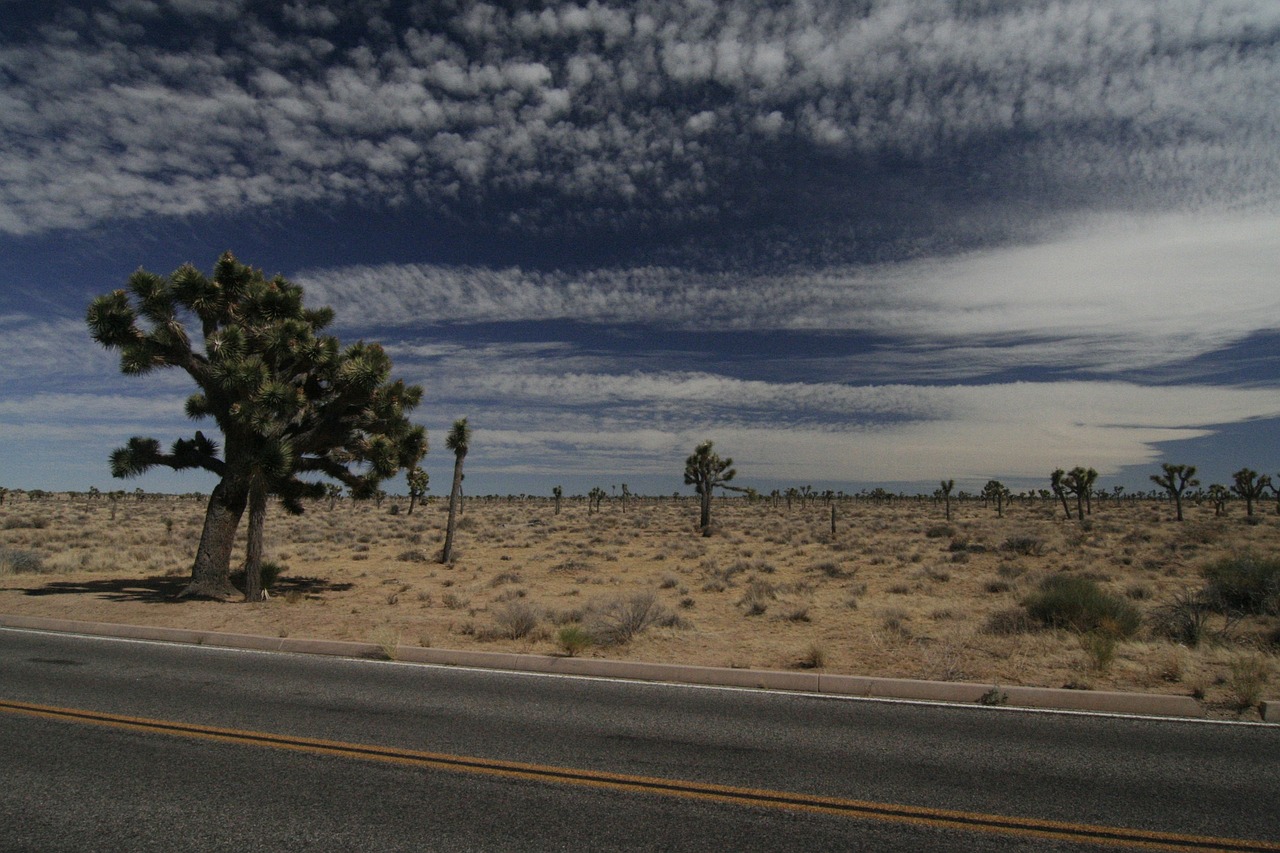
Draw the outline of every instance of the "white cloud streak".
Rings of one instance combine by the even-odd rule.
[[[603,324],[636,324],[668,329],[838,331],[878,334],[893,342],[882,356],[905,376],[917,369],[975,376],[995,368],[1050,366],[1104,372],[1158,366],[1212,352],[1258,331],[1280,329],[1280,294],[1275,285],[1275,270],[1280,269],[1280,217],[1191,218],[1171,216],[1124,224],[1105,217],[1076,233],[1038,244],[978,252],[943,261],[923,261],[863,269],[830,269],[774,274],[700,274],[672,268],[639,268],[570,274],[427,265],[388,265],[305,271],[296,278],[316,301],[335,306],[343,323],[356,326],[421,327],[433,324],[565,320]]]

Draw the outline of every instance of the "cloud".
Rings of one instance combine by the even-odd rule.
[[[802,3],[688,4],[657,0],[639,7],[593,3],[517,13],[483,3],[461,3],[455,13],[412,3],[393,22],[381,15],[357,16],[341,5],[285,4],[276,15],[231,1],[168,0],[163,4],[129,2],[92,17],[73,9],[43,12],[44,24],[18,28],[0,44],[0,67],[8,81],[0,100],[0,231],[22,234],[142,216],[228,213],[300,202],[413,202],[460,213],[474,203],[514,205],[524,223],[677,221],[726,204],[717,192],[795,172],[823,157],[847,175],[876,162],[898,162],[906,172],[963,171],[969,196],[1077,206],[1242,204],[1275,208],[1280,77],[1276,52],[1280,14],[1270,0],[1151,3],[1082,1],[976,6],[885,0],[854,6]],[[926,180],[915,182],[921,208],[958,201]]]
[[[675,268],[602,269],[577,273],[428,265],[380,265],[304,271],[295,277],[316,301],[333,305],[344,325],[389,327],[561,320],[688,330],[872,333],[883,341],[881,367],[908,376],[980,376],[1012,367],[1046,367],[1107,373],[1166,365],[1212,352],[1259,331],[1280,329],[1280,297],[1274,285],[1274,271],[1280,268],[1280,218],[1272,216],[1204,218],[1165,216],[1132,223],[1103,216],[1071,233],[1035,244],[975,252],[944,260],[927,260],[865,268],[838,267],[765,274],[699,273]]]
[[[506,460],[526,464],[529,443],[543,445],[538,457],[548,466],[566,473],[607,474],[618,470],[657,475],[665,473],[698,442],[708,437],[737,461],[744,482],[928,482],[946,475],[972,487],[994,476],[1016,485],[1043,483],[1053,468],[1084,463],[1111,477],[1127,466],[1155,463],[1161,456],[1156,444],[1211,435],[1213,425],[1280,415],[1280,392],[1194,388],[1143,388],[1125,383],[1052,383],[922,389],[921,394],[932,399],[937,415],[927,420],[896,421],[877,426],[831,423],[818,426],[789,423],[783,415],[776,427],[759,425],[769,419],[725,425],[711,419],[656,433],[637,424],[604,419],[590,437],[561,452],[546,452],[564,433],[498,429],[491,446],[485,445],[485,431],[477,430],[475,449],[499,471]]]

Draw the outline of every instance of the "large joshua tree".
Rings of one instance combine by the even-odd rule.
[[[703,536],[711,536],[711,500],[714,488],[723,487],[737,474],[731,458],[722,459],[713,452],[713,442],[709,440],[698,445],[693,454],[687,457],[684,477],[685,484],[695,486],[695,491],[700,497],[700,517],[699,526]]]
[[[446,447],[454,453],[455,460],[452,484],[449,502],[446,535],[440,558],[441,564],[448,564],[452,558],[452,551],[458,505],[461,494],[463,477],[463,462],[469,450],[471,431],[466,417],[454,422],[446,440]]]
[[[1153,482],[1167,491],[1174,502],[1176,507],[1176,518],[1179,522],[1183,521],[1182,497],[1185,489],[1189,487],[1193,488],[1199,485],[1199,480],[1195,479],[1196,467],[1188,465],[1175,465],[1168,463],[1162,463],[1163,474],[1150,476]]]
[[[270,279],[226,253],[219,258],[211,279],[187,264],[166,278],[139,269],[124,288],[95,299],[88,309],[87,323],[95,341],[120,353],[122,373],[136,376],[173,366],[186,372],[198,388],[186,401],[186,412],[193,420],[212,418],[223,436],[220,444],[197,430],[192,438],[176,440],[166,453],[156,439],[136,437],[110,455],[113,476],[130,478],[158,466],[181,470],[203,469],[217,475],[185,595],[231,598],[230,561],[235,535],[246,508],[250,509],[249,544],[246,556],[247,598],[258,597],[256,583],[268,497],[277,495],[288,512],[302,512],[302,498],[324,496],[325,483],[302,480],[300,475],[315,474],[341,481],[357,495],[372,494],[380,480],[417,463],[426,449],[425,432],[406,418],[421,398],[421,388],[390,380],[391,362],[379,345],[360,342],[343,349],[335,337],[319,334],[333,319],[332,309],[306,310],[301,288],[278,276]]]

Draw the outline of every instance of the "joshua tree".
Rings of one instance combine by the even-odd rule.
[[[1246,516],[1253,516],[1254,502],[1259,501],[1264,497],[1271,484],[1270,478],[1264,474],[1260,476],[1257,472],[1247,468],[1243,468],[1233,474],[1234,484],[1231,488],[1246,501]]]
[[[1060,468],[1051,473],[1051,487],[1053,494],[1057,496],[1061,502],[1067,519],[1071,519],[1072,515],[1068,504],[1066,498],[1067,487],[1065,481],[1066,472]]]
[[[554,486],[552,491],[554,500],[554,514],[559,515],[561,508],[561,502],[563,494],[563,488],[559,485]]]
[[[940,481],[940,487],[938,491],[944,502],[944,514],[947,521],[951,521],[950,497],[954,487],[954,479],[949,479]]]
[[[717,487],[723,488],[736,474],[731,457],[723,459],[713,452],[713,442],[708,440],[698,445],[693,454],[687,458],[684,476],[685,485],[695,485],[695,491],[701,497],[699,525],[703,536],[711,536],[711,501],[713,490]]]
[[[446,440],[446,447],[454,453],[455,460],[452,484],[449,502],[446,535],[440,558],[441,564],[448,564],[452,557],[452,549],[456,523],[456,514],[462,489],[463,473],[463,462],[468,452],[471,432],[467,419],[465,417],[454,422]]]
[[[1160,475],[1151,475],[1151,481],[1166,490],[1175,503],[1176,509],[1176,517],[1179,522],[1183,521],[1182,496],[1186,488],[1199,486],[1199,481],[1194,478],[1196,467],[1185,465],[1175,465],[1163,462],[1162,467],[1164,473]]]
[[[607,497],[607,492],[602,488],[598,486],[592,488],[588,495],[588,512],[589,516],[593,512],[599,512],[603,500]]]
[[[323,496],[328,500],[328,508],[331,512],[334,509],[336,502],[341,496],[342,492],[342,487],[334,483],[325,483]]]
[[[419,466],[415,465],[406,472],[406,478],[410,500],[406,515],[411,515],[417,501],[424,498],[429,488],[429,474]]]
[[[362,495],[373,491],[379,481],[422,458],[426,434],[407,420],[407,413],[420,401],[421,388],[390,381],[390,361],[379,346],[359,343],[342,350],[336,338],[318,333],[333,319],[332,309],[305,310],[302,289],[278,276],[270,280],[227,253],[218,260],[211,280],[188,264],[166,278],[140,270],[131,277],[127,287],[96,299],[87,312],[87,323],[95,341],[121,354],[121,371],[134,376],[173,366],[186,371],[198,388],[185,405],[191,419],[213,418],[223,436],[222,446],[198,431],[192,439],[178,439],[166,454],[155,439],[135,438],[110,456],[113,476],[131,478],[159,465],[177,470],[204,469],[220,477],[208,501],[204,527],[185,594],[226,598],[235,592],[228,581],[230,557],[239,521],[252,503],[247,578],[254,575],[267,496],[278,495],[288,511],[301,512],[301,497],[324,495],[323,483],[299,480],[299,475],[313,473],[337,479]],[[202,346],[193,345],[186,323],[198,324]]]
[[[1077,518],[1083,520],[1085,513],[1091,514],[1091,505],[1090,496],[1098,475],[1095,469],[1076,466],[1062,478],[1062,484],[1066,490],[1075,496],[1077,507]]]
[[[1230,497],[1230,490],[1221,484],[1216,483],[1209,486],[1207,490],[1207,496],[1213,505],[1215,512],[1215,517],[1220,517],[1225,514],[1226,504]]]
[[[1010,490],[1000,482],[996,480],[991,480],[985,485],[981,494],[984,500],[994,503],[997,510],[998,517],[1003,517],[1003,507],[1005,502],[1010,496]]]

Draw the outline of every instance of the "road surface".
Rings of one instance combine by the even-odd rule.
[[[841,698],[542,676],[110,640],[0,629],[0,850],[100,850],[904,850],[1280,849],[1280,728],[860,701]]]

